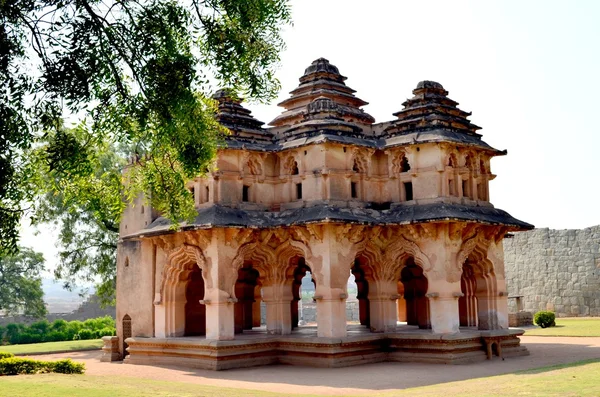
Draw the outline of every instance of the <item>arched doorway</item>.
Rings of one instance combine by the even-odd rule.
[[[477,327],[477,299],[475,295],[476,289],[476,284],[475,272],[471,264],[469,264],[467,260],[463,266],[463,270],[461,278],[461,291],[463,296],[459,298],[459,325],[465,327]]]
[[[254,326],[256,322],[254,318],[256,316],[255,303],[255,291],[259,281],[260,273],[249,263],[245,263],[238,271],[238,278],[235,285],[235,293],[237,300],[234,306],[234,318],[235,334],[243,333],[244,330],[251,330]],[[260,311],[256,320],[260,321]]]
[[[204,280],[202,276],[202,272],[198,266],[194,266],[193,270],[189,274],[185,292],[186,301],[185,306],[185,327],[184,336],[191,336],[206,335],[206,307],[199,302],[204,299],[205,288],[204,284]]]
[[[361,265],[361,260],[357,257],[351,270],[351,274],[354,276],[354,280],[356,284],[356,297],[358,301],[359,321],[362,326],[370,327],[370,306],[368,297],[369,291],[369,284],[365,272],[364,266]]]
[[[459,317],[461,326],[476,326],[480,330],[489,330],[498,329],[499,325],[497,309],[497,283],[492,263],[486,257],[484,252],[476,249],[465,261],[462,267],[463,272],[461,278],[461,288],[464,296],[459,299]]]
[[[309,290],[311,285],[307,282],[309,276],[313,286],[312,291],[314,291],[315,281],[312,277],[312,273],[304,258],[300,257],[292,258],[292,290],[291,313],[291,326],[293,330],[299,326],[301,318],[300,307],[303,303],[303,284],[305,284],[305,289]]]
[[[422,268],[416,264],[413,257],[408,257],[405,262],[400,274],[400,280],[402,284],[404,299],[406,303],[406,321],[408,325],[416,325],[422,329],[426,329],[431,328],[429,305],[429,301],[426,296],[428,288],[428,281],[423,272]]]

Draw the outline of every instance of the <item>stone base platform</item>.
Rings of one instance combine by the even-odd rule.
[[[486,360],[488,350],[504,357],[528,355],[527,349],[521,345],[518,336],[523,334],[522,330],[515,329],[491,331],[480,331],[468,328],[462,329],[460,333],[447,335],[432,334],[430,330],[421,330],[412,326],[399,326],[395,333],[375,334],[360,326],[349,326],[347,338],[316,338],[316,327],[303,327],[289,335],[267,335],[264,329],[256,328],[241,335],[236,335],[236,339],[231,341],[221,341],[207,340],[201,337],[151,338],[136,337],[127,339],[129,355],[125,359],[125,363],[153,365],[174,365],[205,369],[218,370],[267,365],[276,363],[320,367],[343,367],[361,364],[388,361],[456,364]],[[500,348],[493,346],[499,342]]]

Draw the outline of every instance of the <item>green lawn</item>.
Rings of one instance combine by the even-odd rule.
[[[197,385],[189,383],[158,381],[126,377],[48,374],[41,375],[22,375],[2,378],[0,382],[0,396],[57,397],[61,396],[78,397],[110,397],[117,396],[140,397],[196,397],[207,396],[214,397],[253,396],[257,397],[288,396],[302,397],[297,394],[287,394]],[[462,381],[374,394],[381,397],[402,396],[493,396],[600,396],[600,383],[597,378],[600,373],[600,360],[592,360],[565,365],[547,367],[505,375]],[[295,385],[289,384],[289,390],[293,390]]]
[[[600,318],[557,318],[555,327],[527,329],[525,333],[526,336],[563,336],[586,337],[600,337]]]
[[[93,340],[80,340],[70,341],[52,342],[29,344],[0,346],[0,351],[12,353],[16,355],[29,354],[37,354],[57,352],[82,350],[99,349],[102,347],[103,343],[101,339],[95,339]]]

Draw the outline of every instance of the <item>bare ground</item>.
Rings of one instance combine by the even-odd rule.
[[[600,358],[600,337],[546,337],[524,336],[520,339],[530,352],[531,356],[507,358],[503,361],[497,357],[491,360],[472,364],[458,365],[425,364],[411,363],[379,363],[353,367],[328,369],[279,365],[223,371],[218,372],[167,366],[162,367],[100,362],[101,351],[75,352],[35,356],[39,359],[50,360],[62,358],[71,358],[86,364],[87,374],[94,375],[136,377],[157,380],[185,382],[223,387],[303,394],[338,395],[365,395],[393,390],[503,374],[523,370],[558,364],[563,364],[588,359]]]

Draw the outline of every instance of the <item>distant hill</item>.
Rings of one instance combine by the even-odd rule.
[[[86,289],[78,289],[71,291],[64,289],[62,282],[58,282],[52,279],[42,279],[42,288],[44,292],[44,301],[46,302],[49,313],[68,313],[78,308],[89,294],[94,294],[94,288],[90,287]],[[84,296],[80,296],[83,292]]]

